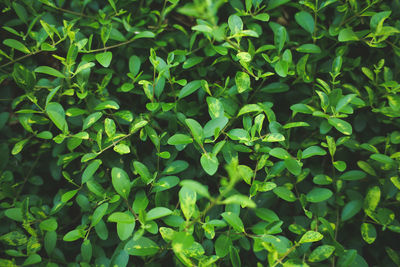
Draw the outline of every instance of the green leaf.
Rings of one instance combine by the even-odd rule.
[[[267,11],[268,10],[270,10],[280,6],[289,2],[291,1],[289,0],[270,0],[268,3]]]
[[[315,33],[314,32],[315,26],[314,19],[312,16],[312,15],[305,11],[301,11],[295,14],[295,19],[298,24],[305,30],[311,34]]]
[[[23,220],[23,214],[21,208],[9,208],[4,211],[5,216],[12,220],[20,222],[24,221]]]
[[[109,204],[106,202],[97,207],[94,212],[92,216],[91,222],[91,226],[93,227],[98,224],[104,215],[106,214]]]
[[[201,80],[196,80],[188,83],[181,89],[179,93],[178,98],[181,99],[188,96],[198,90],[201,86]]]
[[[204,137],[207,138],[213,136],[217,136],[222,129],[227,125],[228,121],[229,121],[227,117],[223,116],[220,117],[216,118],[215,118],[207,122],[205,126],[204,127]],[[217,135],[216,133],[217,131]]]
[[[28,54],[32,53],[30,51],[25,45],[18,41],[13,39],[5,39],[3,42],[3,44],[10,47],[20,51],[24,53]]]
[[[130,152],[130,147],[128,145],[124,144],[118,144],[113,147],[113,150],[121,155],[125,154],[129,154]]]
[[[241,116],[241,115],[253,112],[262,112],[263,110],[259,105],[255,104],[246,104],[248,105],[244,105],[239,111],[237,115],[237,117]]]
[[[269,21],[270,17],[270,15],[266,13],[262,13],[258,14],[252,17],[254,18],[254,19],[266,22]]]
[[[23,148],[29,140],[29,138],[25,139],[24,139],[16,143],[13,148],[11,152],[12,155],[16,155],[20,153],[21,152]]]
[[[321,53],[321,51],[320,47],[314,44],[303,44],[297,48],[296,47],[296,51],[300,52],[301,53],[312,53],[317,54]]]
[[[221,215],[228,224],[233,227],[234,230],[238,232],[244,232],[244,226],[242,221],[239,216],[235,213],[231,212],[225,212],[221,214]]]
[[[100,103],[93,109],[96,110],[100,110],[111,109],[118,110],[120,107],[118,103],[112,100],[108,100]]]
[[[300,175],[301,171],[301,164],[296,160],[290,157],[291,158],[284,159],[284,163],[289,172],[296,176]]]
[[[66,78],[64,74],[55,69],[51,67],[45,66],[39,66],[33,71],[40,73],[47,74],[51,76],[62,78]]]
[[[212,119],[218,118],[224,116],[224,107],[221,101],[217,98],[211,97],[207,97],[206,101],[207,101],[208,106],[208,110],[209,114]]]
[[[363,203],[361,200],[353,200],[349,202],[343,207],[341,214],[341,220],[344,221],[348,220],[353,217],[362,209]]]
[[[110,64],[112,59],[112,52],[108,51],[109,52],[97,53],[95,57],[98,62],[104,67],[106,68],[109,67]]]
[[[89,179],[93,177],[94,173],[95,173],[102,163],[102,161],[98,159],[94,160],[93,160],[85,169],[82,175],[82,184],[86,183]]]
[[[71,242],[77,240],[81,238],[84,238],[85,234],[85,231],[82,229],[77,229],[70,231],[64,235],[63,240],[69,242]]]
[[[270,150],[269,153],[271,156],[281,159],[287,159],[291,158],[291,156],[287,151],[282,148],[274,148]]]
[[[102,113],[100,112],[96,112],[91,114],[90,114],[83,122],[82,130],[85,130],[91,126],[102,117]]]
[[[280,93],[289,91],[290,88],[288,84],[280,82],[274,82],[270,83],[266,86],[262,88],[261,89],[262,92],[271,93]]]
[[[299,244],[315,242],[317,242],[323,239],[324,236],[320,233],[315,231],[308,231],[300,238],[299,243]]]
[[[341,42],[356,41],[360,39],[356,35],[351,28],[344,28],[346,29],[342,29],[339,33],[338,39],[340,43]]]
[[[197,181],[185,179],[187,180],[183,180],[180,182],[180,186],[189,188],[194,191],[198,194],[207,198],[209,198],[211,197],[209,192],[208,191],[207,187],[206,187]]]
[[[380,201],[381,195],[381,191],[379,186],[372,186],[368,191],[366,197],[365,195],[364,204],[364,210],[371,212],[371,211],[375,211]]]
[[[227,198],[223,201],[221,202],[224,204],[238,204],[242,206],[243,207],[255,208],[256,206],[255,202],[248,197],[249,196],[240,195],[236,194]]]
[[[206,153],[208,154],[203,154],[200,159],[201,165],[206,173],[211,176],[215,174],[217,172],[219,164],[217,157],[214,154],[210,153]]]
[[[369,223],[362,223],[361,226],[361,234],[363,239],[366,243],[371,244],[375,241],[377,237],[377,233],[375,228],[374,225],[373,225]]]
[[[116,132],[116,125],[114,121],[114,120],[107,118],[106,118],[104,122],[104,128],[106,133],[109,138],[110,136],[110,138],[114,136]]]
[[[129,72],[134,76],[135,76],[139,73],[141,64],[141,62],[140,58],[134,55],[129,58]]]
[[[39,228],[43,231],[54,231],[58,228],[58,224],[55,218],[50,218],[45,220],[41,222],[40,221]]]
[[[335,247],[330,245],[321,245],[314,249],[309,256],[308,259],[311,262],[320,262],[325,260],[329,258],[335,250]]]
[[[157,181],[152,189],[152,192],[161,192],[169,189],[174,187],[179,183],[180,179],[176,176],[166,176],[157,180]]]
[[[32,265],[40,263],[42,260],[41,256],[35,253],[36,254],[32,254],[27,257],[24,262],[23,265],[24,266]]]
[[[90,239],[85,239],[81,246],[81,253],[82,257],[86,262],[90,262],[90,260],[92,256],[92,245]]]
[[[238,250],[234,246],[230,246],[229,249],[229,253],[231,262],[233,267],[240,267],[241,265],[240,254],[239,256]]]
[[[180,145],[189,144],[193,142],[193,140],[190,136],[183,134],[175,134],[169,138],[167,142],[170,145]]]
[[[147,166],[142,163],[138,161],[133,161],[133,166],[136,172],[138,173],[145,184],[148,184],[152,182],[153,178],[148,169]]]
[[[352,133],[352,125],[347,122],[341,119],[337,118],[329,118],[328,121],[328,123],[337,129],[337,130],[346,135],[351,135]]]
[[[121,223],[131,224],[135,222],[135,221],[134,217],[130,214],[129,214],[122,212],[114,212],[109,216],[107,220],[110,222]]]
[[[50,102],[46,107],[46,112],[49,117],[51,120],[56,126],[58,128],[62,131],[64,132],[68,132],[68,125],[65,119],[65,112],[63,108],[60,104],[55,102]]]
[[[381,163],[386,164],[393,164],[394,162],[394,160],[388,156],[383,154],[373,154],[369,157],[372,159]]]
[[[330,190],[325,188],[314,188],[309,192],[307,193],[306,198],[308,202],[316,203],[325,201],[329,199],[333,194],[334,193]]]
[[[285,136],[279,133],[270,133],[266,135],[262,140],[264,142],[278,142],[285,141]]]
[[[243,24],[242,19],[238,16],[234,14],[234,15],[229,16],[228,21],[228,25],[232,35],[234,35],[242,31],[243,29]]]
[[[156,207],[147,212],[146,217],[146,221],[149,221],[161,218],[169,215],[173,213],[172,212],[170,209],[163,207]]]
[[[215,251],[217,256],[221,258],[224,258],[229,253],[229,249],[232,245],[232,241],[231,240],[227,235],[223,234],[222,234],[216,239],[215,244]]]
[[[248,74],[240,71],[236,73],[235,80],[236,85],[237,89],[240,94],[250,89],[250,78]]]
[[[183,63],[182,68],[184,69],[188,69],[202,62],[203,61],[203,57],[192,57],[190,58],[189,58]]]
[[[131,39],[134,40],[144,38],[154,38],[155,36],[156,35],[152,32],[148,31],[145,31],[141,32],[135,35],[134,38]]]
[[[130,188],[130,180],[128,175],[124,170],[120,168],[114,167],[111,172],[112,179],[112,183],[115,190],[115,191],[125,199],[129,198]]]
[[[148,238],[142,236],[142,237],[128,241],[124,247],[124,249],[129,255],[140,256],[150,256],[155,254],[159,251],[159,247],[155,242]]]
[[[274,188],[273,191],[278,197],[284,200],[289,202],[293,202],[297,200],[297,199],[294,193],[285,187],[284,186],[281,186]]]
[[[179,192],[179,196],[180,206],[183,213],[186,219],[187,220],[191,220],[190,219],[193,215],[195,211],[195,206],[197,198],[196,193],[197,192],[191,189],[191,188],[187,186],[183,186]]]
[[[202,144],[204,134],[203,133],[203,129],[201,125],[195,120],[193,119],[185,119],[185,121],[191,132],[194,138],[197,143]]]
[[[352,181],[356,180],[360,180],[365,178],[366,177],[366,173],[363,172],[358,170],[351,170],[346,172],[339,177],[339,179]]]
[[[327,152],[320,147],[318,146],[311,146],[307,148],[302,152],[302,159],[305,159],[314,156],[318,155],[323,156],[327,154]]]

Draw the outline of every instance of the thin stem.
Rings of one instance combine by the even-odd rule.
[[[24,59],[28,57],[32,56],[41,52],[43,52],[43,50],[39,50],[35,52],[33,52],[31,53],[20,57],[8,62],[9,63],[6,63],[0,66],[0,68],[2,68],[14,63]]]

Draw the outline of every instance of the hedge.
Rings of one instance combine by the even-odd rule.
[[[400,0],[192,0],[84,0],[22,0],[18,1],[2,0],[1,7],[0,84],[0,266],[200,266],[336,266],[341,267],[400,266],[400,167]]]

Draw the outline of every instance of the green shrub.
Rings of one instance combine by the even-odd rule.
[[[0,266],[273,266],[400,266],[400,260],[400,190],[400,84],[400,0],[395,0],[268,0],[196,0],[192,1],[166,0],[133,1],[129,0],[62,0],[18,1],[2,0],[0,62],[1,101],[0,112]]]

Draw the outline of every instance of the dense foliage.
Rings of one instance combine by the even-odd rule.
[[[0,266],[252,266],[400,266],[400,151],[400,0],[196,0],[192,1],[178,0],[59,0],[21,1],[2,0],[0,67]]]

